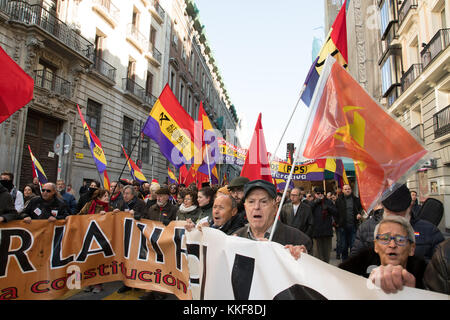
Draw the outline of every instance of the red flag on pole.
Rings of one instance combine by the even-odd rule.
[[[7,54],[0,46],[0,124],[17,111],[27,104],[33,97],[34,80],[18,65]]]
[[[272,183],[272,179],[266,145],[261,121],[261,113],[260,113],[257,121],[252,139],[250,145],[249,149],[246,156],[244,165],[241,172],[241,176],[246,177],[251,180],[259,180],[257,179],[265,180]]]

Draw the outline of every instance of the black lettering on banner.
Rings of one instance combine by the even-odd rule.
[[[207,263],[207,246],[203,246],[203,271],[201,288],[200,295],[200,300],[205,300],[204,297],[206,282],[206,278],[207,266],[206,261]]]
[[[83,242],[83,246],[76,260],[78,262],[85,262],[87,257],[87,256],[95,254],[102,252],[105,258],[107,257],[114,256],[114,253],[112,247],[107,238],[102,231],[94,219],[90,224],[84,238]],[[92,243],[94,239],[101,248],[96,250],[90,250]]]
[[[129,259],[129,255],[131,242],[131,234],[133,222],[133,219],[125,218],[124,221],[124,257],[127,259]]]
[[[158,242],[159,239],[163,230],[163,229],[155,227],[150,238],[152,247],[155,252],[156,256],[156,262],[159,263],[164,263],[164,255],[162,251],[157,242]]]
[[[200,245],[198,244],[186,244],[187,252],[188,255],[191,255],[196,257],[199,262],[200,260]],[[190,283],[194,285],[199,285],[200,283],[200,279],[198,275],[195,276],[197,277],[192,277],[192,274],[190,274]]]
[[[231,277],[232,286],[235,300],[248,300],[250,292],[254,271],[255,265],[255,259],[253,258],[237,254],[236,254],[232,270]]]
[[[175,250],[176,258],[176,268],[181,271],[182,271],[182,254],[183,254],[187,257],[187,249],[183,249],[182,246],[182,240],[185,233],[185,229],[183,228],[174,228],[174,235],[173,240],[175,244],[176,252]]]
[[[55,269],[66,266],[68,264],[74,260],[74,256],[72,255],[66,258],[65,259],[61,258],[62,245],[62,241],[64,234],[65,230],[65,226],[56,226],[54,229],[53,243],[52,247],[51,262],[51,269]]]
[[[35,269],[28,257],[26,253],[31,247],[33,243],[33,237],[31,233],[27,230],[23,229],[0,229],[0,278],[7,276],[7,268],[10,260],[10,256],[15,257],[23,273],[35,271]],[[21,247],[15,250],[10,251],[10,247],[13,237],[18,237],[21,241]]]
[[[148,259],[148,253],[147,240],[145,236],[144,235],[144,231],[147,226],[146,224],[137,223],[137,226],[141,232],[140,244],[139,248],[139,253],[138,260],[145,261],[149,260]]]

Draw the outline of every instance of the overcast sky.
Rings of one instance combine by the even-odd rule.
[[[312,44],[314,37],[324,39],[324,1],[291,0],[270,1],[266,0],[195,0],[200,13],[200,21],[205,27],[205,32],[231,101],[235,105],[238,115],[242,119],[243,131],[240,137],[242,147],[247,148],[251,138],[259,112],[262,112],[262,121],[268,152],[274,152],[289,117],[298,99],[300,89],[312,63]],[[306,106],[301,102],[278,152],[278,156],[284,158],[286,153],[286,142],[297,143],[304,124]]]

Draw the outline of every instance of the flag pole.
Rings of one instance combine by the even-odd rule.
[[[121,177],[123,173],[128,162],[127,158],[125,162],[125,163],[121,171],[121,172],[117,181],[121,182],[120,181]],[[130,152],[129,158],[130,156],[131,158],[131,155],[134,150],[135,146],[136,146],[139,139],[136,139],[136,141],[133,146]],[[113,194],[115,190],[115,188],[110,192]],[[142,128],[141,126],[140,133],[141,135],[142,133]],[[152,166],[153,168],[153,165]]]
[[[210,166],[209,157],[208,144],[205,144],[206,149],[207,163],[208,169],[209,181],[211,187],[212,185],[211,174],[211,170]]]
[[[301,100],[301,98],[306,88],[306,84],[304,84],[301,89],[300,92],[300,94],[297,102],[292,112],[288,121],[287,125],[286,125],[281,137],[275,150],[273,154],[271,154],[271,156],[269,160],[269,163],[271,163],[274,156],[276,156],[276,155],[284,137],[288,128]]]
[[[308,109],[308,116],[306,124],[299,139],[298,147],[294,157],[292,166],[283,194],[280,204],[284,202],[287,192],[288,187],[292,179],[292,176],[298,159],[301,151],[303,151],[301,147],[303,145],[303,141],[305,137],[308,126],[311,120],[313,114],[313,110],[318,96],[318,92],[322,84],[324,75],[326,74],[325,70],[329,67],[332,62],[330,62],[330,58],[328,57],[325,62],[324,68],[316,86],[311,102],[310,106]],[[278,221],[282,206],[279,206],[269,239],[269,241],[272,241],[273,236],[276,229],[276,225]]]

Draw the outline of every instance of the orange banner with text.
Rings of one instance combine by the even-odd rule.
[[[167,227],[159,222],[144,219],[137,221],[128,213],[120,212],[101,215],[70,216],[67,220],[52,222],[45,220],[33,220],[29,225],[22,221],[14,221],[2,224],[0,228],[0,300],[23,299],[56,299],[72,289],[80,289],[86,286],[114,281],[123,281],[127,286],[169,293],[173,293],[180,299],[193,299],[189,287],[189,274],[186,249],[183,244],[185,221],[173,221]]]

